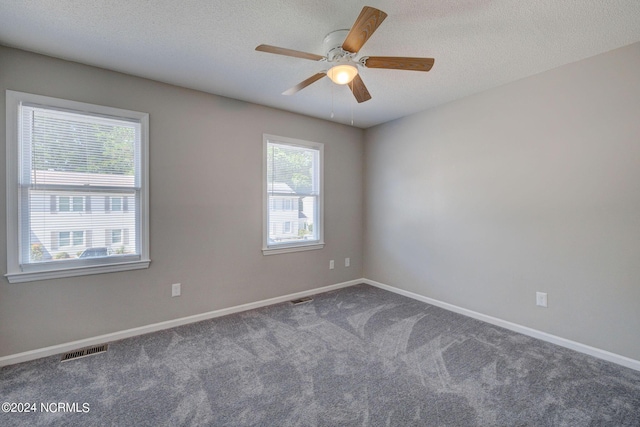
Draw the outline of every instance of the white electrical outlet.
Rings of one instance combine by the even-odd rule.
[[[348,258],[345,258],[345,267],[349,267],[350,265],[350,258],[346,257]]]
[[[172,284],[172,297],[176,297],[181,295],[181,284],[179,283],[174,283],[176,284]]]
[[[329,268],[332,269],[336,268],[335,267],[335,263],[334,260],[330,260],[329,264]]]
[[[539,306],[543,307],[547,307],[547,293],[541,292],[536,292],[536,305]]]

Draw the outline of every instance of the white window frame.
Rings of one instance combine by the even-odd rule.
[[[149,138],[149,115],[145,113],[26,93],[6,90],[6,157],[7,189],[7,272],[5,276],[10,283],[17,283],[48,279],[78,276],[148,268],[150,263],[149,252],[149,165],[148,160]],[[19,233],[19,212],[20,194],[19,187],[20,165],[20,108],[23,103],[73,111],[101,116],[120,118],[137,121],[141,125],[139,171],[140,205],[136,215],[137,228],[139,232],[139,256],[116,259],[99,259],[75,260],[72,265],[59,262],[41,266],[30,264],[28,269],[22,267],[20,257],[22,249]],[[72,199],[70,199],[70,213],[72,210]]]
[[[263,134],[263,245],[262,250],[264,255],[271,255],[303,251],[322,249],[325,245],[324,238],[324,144],[316,142],[266,134]],[[268,148],[268,143],[287,145],[318,150],[318,162],[317,179],[319,188],[318,205],[316,211],[316,218],[314,218],[314,227],[318,227],[318,240],[290,242],[291,243],[282,243],[275,245],[269,245],[269,202],[267,170]],[[282,202],[282,208],[284,208],[284,202]]]

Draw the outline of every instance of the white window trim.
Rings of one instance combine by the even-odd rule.
[[[10,283],[18,283],[49,279],[79,276],[148,268],[151,261],[149,257],[149,161],[148,157],[149,147],[149,115],[145,113],[73,101],[50,97],[7,90],[6,95],[6,164],[7,179],[6,181],[7,205],[7,272],[5,276]],[[32,103],[108,116],[132,118],[141,121],[141,151],[140,174],[141,184],[140,196],[141,204],[138,219],[140,226],[141,251],[139,258],[134,260],[123,258],[121,262],[97,263],[93,262],[85,264],[50,266],[45,269],[38,270],[22,271],[19,263],[20,243],[18,226],[18,209],[19,205],[18,184],[20,157],[18,142],[19,134],[19,109],[22,102]]]
[[[263,134],[263,157],[262,161],[263,167],[263,218],[262,222],[263,236],[263,245],[262,249],[263,255],[271,255],[303,251],[323,249],[325,244],[324,239],[324,144],[320,143],[267,134]],[[269,142],[288,145],[306,147],[318,150],[320,167],[318,172],[319,188],[320,188],[318,200],[318,215],[319,233],[317,241],[287,243],[269,247],[268,242],[269,229],[268,216],[269,203],[268,201],[267,156],[268,152],[267,148]]]

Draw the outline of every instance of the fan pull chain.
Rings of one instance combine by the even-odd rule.
[[[354,103],[352,98],[352,102],[350,103],[351,113],[351,125],[352,127],[354,122],[353,117]],[[351,86],[349,86],[352,92],[353,92],[354,84],[353,80],[348,84]]]
[[[333,118],[334,118],[334,86],[335,85],[331,84],[331,113],[330,117]]]
[[[353,126],[354,122],[354,101],[352,101],[351,104],[351,126]]]

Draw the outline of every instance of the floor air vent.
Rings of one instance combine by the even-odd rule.
[[[301,298],[289,301],[294,305],[297,305],[313,301],[313,298],[309,297],[304,297],[302,298]]]
[[[61,357],[61,362],[72,360],[101,353],[106,352],[108,348],[108,344],[103,344],[101,345],[95,346],[82,349],[76,350],[63,354],[62,359]]]

